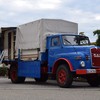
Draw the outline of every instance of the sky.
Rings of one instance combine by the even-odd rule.
[[[69,21],[75,22],[78,23],[78,32],[83,32],[89,37],[91,42],[95,42],[97,38],[98,37],[93,35],[93,31],[100,29],[100,0],[0,0],[0,27],[15,27],[22,24],[26,23],[43,18],[58,19],[63,19]]]

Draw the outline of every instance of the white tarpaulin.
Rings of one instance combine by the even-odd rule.
[[[44,45],[45,45],[44,42],[44,38],[45,34],[50,33],[71,33],[78,34],[78,24],[76,23],[71,22],[63,20],[57,19],[41,19],[36,21],[35,21],[25,24],[18,26],[17,31],[16,37],[16,41],[15,48],[18,49],[33,49],[40,48],[40,50],[41,52],[45,50]]]

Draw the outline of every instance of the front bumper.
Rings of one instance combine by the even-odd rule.
[[[100,74],[100,69],[77,69],[76,72],[77,75],[81,75],[90,74]]]

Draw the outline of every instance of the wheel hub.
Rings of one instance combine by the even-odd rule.
[[[66,80],[66,73],[63,69],[59,71],[58,74],[58,79],[61,84],[64,84]]]

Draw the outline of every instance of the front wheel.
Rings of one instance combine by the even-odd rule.
[[[56,75],[57,82],[59,86],[64,88],[67,87],[67,88],[71,86],[73,79],[72,74],[66,64],[63,64],[59,66],[57,70]]]
[[[17,67],[11,67],[10,72],[10,76],[12,83],[23,83],[25,81],[25,77],[18,77],[17,72]]]

